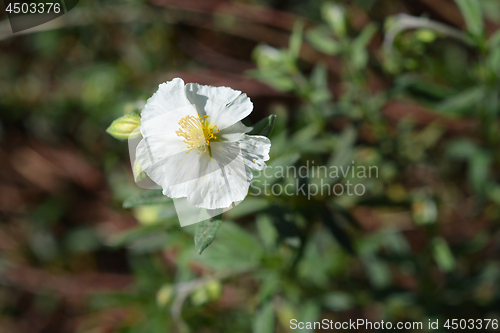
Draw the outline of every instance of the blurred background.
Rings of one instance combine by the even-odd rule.
[[[158,0],[102,1],[81,1],[71,12],[45,25],[13,35],[4,12],[0,24],[0,327],[1,333],[118,332],[290,332],[290,319],[301,321],[362,319],[397,322],[440,320],[440,332],[446,319],[500,319],[500,153],[499,149],[500,3],[495,0],[347,0],[343,1],[297,0]],[[361,182],[367,190],[362,196],[332,195],[250,196],[236,208],[226,213],[214,242],[199,256],[193,247],[194,226],[180,228],[171,202],[139,200],[144,190],[136,186],[129,161],[127,142],[113,139],[105,130],[115,118],[139,110],[158,84],[176,77],[202,84],[230,87],[245,92],[255,104],[247,125],[276,113],[269,165],[286,167],[312,164],[330,166],[378,166],[378,177],[355,179],[328,179],[329,183]],[[270,183],[295,184],[295,179],[276,177]],[[318,178],[299,178],[300,184],[315,184]]]

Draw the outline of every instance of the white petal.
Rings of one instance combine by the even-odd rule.
[[[208,153],[202,153],[198,154],[191,150],[186,156],[178,155],[165,161],[164,162],[163,167],[168,171],[161,185],[163,188],[163,194],[173,198],[189,197],[188,196],[191,190],[192,184],[196,182],[199,177],[203,177],[217,170],[218,168],[217,164],[214,164]]]
[[[218,165],[211,162],[211,159],[208,153],[197,153],[196,149],[188,152],[184,151],[177,154],[166,156],[164,155],[162,159],[153,160],[148,158],[147,153],[142,152],[146,149],[142,149],[143,141],[138,146],[138,160],[141,165],[148,176],[165,190],[172,191],[169,187],[180,185],[199,178],[215,171],[219,169]],[[180,197],[181,195],[174,194],[173,197]]]
[[[246,132],[252,131],[252,127],[248,127],[246,126],[240,121],[226,128],[221,130],[216,134],[218,138],[222,141],[228,141],[235,142],[243,139]]]
[[[187,116],[198,118],[198,115],[194,106],[189,105],[171,112],[164,113],[152,118],[141,118],[141,133],[146,141],[145,142],[149,156],[154,160],[162,159],[169,156],[183,152],[187,152],[188,149],[183,137],[177,135],[176,131],[180,129],[180,120]]]
[[[234,146],[238,146],[234,142],[232,146],[226,143],[220,142],[215,142],[211,144],[212,154],[212,163],[220,168],[217,171],[209,173],[201,177],[194,181],[190,182],[187,197],[189,203],[197,207],[211,209],[225,208],[229,207],[234,203],[243,200],[248,193],[251,178],[251,173],[245,165],[241,153],[234,157]]]
[[[244,163],[253,169],[259,170],[263,170],[267,167],[265,161],[269,160],[269,153],[271,145],[270,141],[267,137],[263,136],[249,135],[245,135],[243,139],[239,141],[240,146],[244,160]]]
[[[186,93],[187,97],[192,103],[196,105],[197,109],[200,114],[209,116],[209,122],[215,125],[222,130],[238,122],[250,114],[253,108],[253,104],[245,93],[226,87],[214,87],[190,83],[186,85]]]
[[[141,122],[154,118],[163,114],[178,110],[186,107],[192,104],[186,96],[184,82],[181,78],[176,78],[171,81],[160,84],[157,91],[150,97],[141,113]]]
[[[202,153],[198,154],[198,149],[194,149],[190,150],[185,142],[183,137],[179,137],[175,132],[180,127],[179,123],[180,119],[188,116],[199,117],[193,106],[189,106],[177,110],[173,112],[166,113],[151,119],[148,119],[141,124],[141,131],[144,137],[138,145],[136,149],[136,157],[137,161],[148,176],[165,190],[171,186],[180,184],[197,178],[201,175],[199,170],[206,170],[206,161],[202,159],[203,155],[208,155]]]

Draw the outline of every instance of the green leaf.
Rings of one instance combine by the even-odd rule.
[[[348,165],[351,163],[353,156],[353,150],[357,137],[357,133],[355,127],[347,127],[341,134],[338,139],[337,145],[335,150],[330,157],[327,163],[327,167],[343,167]],[[330,178],[330,177],[324,180],[330,184],[340,179]]]
[[[349,235],[343,227],[339,222],[336,215],[331,212],[326,208],[320,207],[318,210],[318,212],[323,221],[323,222],[326,227],[337,241],[345,250],[351,254],[354,254],[355,252],[352,242]]]
[[[337,312],[350,310],[354,305],[354,299],[349,293],[340,291],[332,292],[325,295],[323,301],[323,305],[328,309]]]
[[[310,95],[311,101],[315,103],[320,103],[331,99],[331,94],[329,90],[328,83],[328,71],[326,67],[322,64],[317,63],[314,67],[310,77],[310,81],[313,88],[313,90]]]
[[[499,30],[492,34],[488,41],[489,46],[493,49],[494,48],[498,47],[500,44],[500,30]]]
[[[201,222],[197,224],[195,231],[195,239],[194,237],[195,247],[196,251],[200,254],[212,243],[222,222],[222,214],[212,218]]]
[[[314,322],[318,321],[318,318],[320,318],[320,314],[321,310],[318,304],[314,301],[308,301],[300,307],[300,309],[298,321],[301,322]],[[311,328],[306,328],[300,329],[299,327],[298,333],[313,333],[315,330]]]
[[[468,139],[457,139],[448,143],[446,150],[446,154],[453,159],[463,160],[462,161],[470,159],[479,149],[475,143]]]
[[[172,201],[172,199],[162,194],[162,190],[150,190],[136,196],[126,199],[123,203],[123,208],[130,208],[138,206],[149,205],[155,205],[160,204],[167,203]]]
[[[469,160],[468,176],[468,180],[471,187],[476,193],[480,194],[484,194],[488,180],[490,171],[490,167],[492,163],[492,158],[488,152],[481,150],[477,150]]]
[[[127,245],[149,236],[152,234],[157,234],[163,230],[163,226],[156,225],[154,226],[139,226],[122,232],[116,235],[114,235],[107,241],[107,245],[113,247],[119,248]]]
[[[255,268],[262,262],[264,251],[261,243],[253,234],[237,225],[226,219],[220,228],[217,233],[217,241],[212,243],[204,252],[203,257],[200,256],[198,260],[205,266],[216,271],[243,271]]]
[[[274,307],[273,302],[270,301],[265,304],[256,312],[253,329],[253,333],[270,333],[275,332],[275,320]]]
[[[300,52],[302,45],[302,35],[303,31],[304,23],[300,21],[296,21],[294,25],[291,37],[290,36],[289,47],[289,51],[292,55],[293,57],[298,58],[300,54]]]
[[[456,115],[462,115],[473,114],[477,106],[480,102],[484,100],[485,96],[485,89],[481,86],[477,86],[461,92],[446,99],[436,105],[436,109],[443,112]]]
[[[277,116],[273,114],[269,116],[265,118],[264,118],[254,125],[252,130],[247,134],[251,135],[260,135],[268,137],[272,131],[273,130],[276,117]]]
[[[333,31],[338,37],[344,37],[346,34],[347,28],[345,11],[344,8],[339,5],[334,4],[327,2],[322,5],[321,12],[322,16],[325,21],[330,27]]]
[[[481,5],[479,0],[455,0],[466,22],[468,32],[475,37],[479,37],[484,35],[484,24]]]
[[[354,41],[352,44],[351,56],[351,60],[355,68],[359,70],[365,68],[368,62],[369,57],[367,49],[368,44],[377,31],[377,26],[373,23],[369,23],[363,30],[360,34]]]
[[[292,138],[288,142],[288,147],[289,151],[298,152],[296,151],[305,152],[309,151],[302,148],[309,143],[314,142],[314,138],[319,134],[320,128],[317,124],[313,123],[312,125],[305,126],[293,134]]]
[[[140,116],[134,113],[129,113],[113,121],[109,127],[107,128],[106,132],[115,138],[121,140],[125,140],[130,138],[128,137],[136,137],[140,135],[140,131],[138,129],[140,125]]]
[[[275,246],[279,236],[276,228],[273,224],[271,219],[268,215],[260,214],[256,219],[256,224],[257,228],[260,238],[267,249],[271,249]]]
[[[342,51],[342,47],[340,43],[332,37],[328,29],[324,26],[320,26],[320,27],[312,29],[307,32],[306,37],[309,43],[315,48],[319,51],[329,55],[337,55]]]
[[[494,73],[498,75],[500,71],[500,48],[497,46],[491,49],[487,63],[488,63],[490,70]]]
[[[445,272],[449,272],[453,270],[455,266],[455,260],[453,255],[446,241],[443,238],[439,237],[434,239],[432,243],[433,247],[434,258],[438,265],[441,270]]]
[[[379,259],[375,255],[369,254],[362,257],[362,262],[367,272],[367,275],[371,283],[375,288],[380,289],[387,287],[391,282],[392,275],[389,267],[388,263]]]
[[[289,75],[275,71],[271,70],[266,72],[261,70],[256,77],[258,79],[279,91],[288,92],[292,91],[296,88],[296,84],[292,78]]]

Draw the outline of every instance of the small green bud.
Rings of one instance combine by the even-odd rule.
[[[156,299],[158,307],[163,307],[168,304],[168,303],[171,299],[173,295],[173,290],[172,285],[168,284],[164,284],[158,291],[156,295]]]
[[[200,286],[191,293],[190,298],[192,303],[196,306],[200,306],[209,301],[210,300],[209,295],[205,287],[206,286]]]
[[[133,113],[129,113],[113,121],[111,125],[106,130],[110,135],[117,139],[122,140],[129,139],[129,137],[136,137],[140,135],[139,126],[140,128],[140,118],[138,114]]]
[[[341,6],[329,3],[325,3],[322,7],[322,18],[326,21],[333,31],[338,37],[345,37],[347,29],[347,25],[345,11]]]
[[[435,41],[436,40],[438,36],[436,32],[430,29],[420,29],[415,32],[415,37],[420,41],[424,43],[431,43]]]
[[[210,299],[215,300],[219,299],[222,293],[222,286],[219,280],[210,280],[206,285],[205,287],[210,298]]]

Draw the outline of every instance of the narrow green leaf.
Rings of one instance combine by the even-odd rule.
[[[320,26],[320,27],[312,29],[307,32],[306,37],[309,43],[315,48],[319,51],[329,55],[337,55],[342,51],[342,47],[340,43],[332,37],[330,31],[324,26]]]
[[[163,230],[163,226],[156,225],[154,226],[140,226],[121,232],[118,234],[113,236],[107,241],[107,245],[112,247],[119,248],[147,237],[153,234],[157,234]]]
[[[127,140],[130,136],[135,137],[141,134],[138,130],[138,128],[140,125],[140,116],[134,113],[129,113],[113,121],[109,127],[107,128],[106,132],[115,138],[121,140]]]
[[[490,48],[494,48],[500,45],[500,30],[499,30],[492,34],[488,41]]]
[[[254,125],[252,130],[247,134],[252,135],[260,135],[268,137],[272,131],[273,130],[276,117],[277,116],[273,114],[261,120]]]
[[[468,139],[455,139],[448,143],[446,150],[446,155],[453,159],[461,160],[464,161],[470,159],[479,149],[476,144],[472,141]]]
[[[256,313],[254,320],[254,324],[253,331],[255,333],[270,333],[275,332],[275,315],[274,306],[272,302],[268,302],[262,306]]]
[[[332,167],[342,167],[346,166],[351,163],[353,156],[353,148],[357,138],[357,133],[355,128],[351,127],[347,127],[340,135],[338,138],[337,146],[335,150],[330,157],[327,163],[327,166]],[[340,180],[334,178],[329,178],[324,181],[331,183]]]
[[[279,236],[278,232],[276,228],[273,224],[271,218],[266,214],[259,214],[256,219],[256,224],[257,228],[260,238],[267,249],[272,249],[275,245],[277,241]]]
[[[380,260],[374,255],[370,254],[362,257],[362,262],[367,272],[368,277],[371,283],[375,288],[380,289],[386,288],[391,282],[392,277],[390,269],[388,263],[384,261]]]
[[[435,108],[440,111],[451,114],[458,115],[464,115],[473,114],[476,108],[485,97],[485,91],[484,87],[480,86],[475,86],[475,87],[468,89],[450,97],[437,104]]]
[[[439,237],[433,240],[432,244],[433,246],[434,258],[438,265],[441,270],[445,272],[451,272],[455,267],[455,259],[446,241],[443,238]]]
[[[363,30],[360,34],[354,41],[351,47],[351,60],[356,69],[361,69],[365,68],[368,62],[369,57],[367,49],[367,45],[373,37],[377,31],[377,26],[373,23],[369,23]]]
[[[291,37],[290,36],[289,46],[289,50],[292,55],[296,58],[298,58],[300,54],[300,52],[302,45],[302,38],[304,23],[301,21],[297,21],[294,25]]]
[[[341,291],[334,291],[336,292],[331,292],[325,295],[323,301],[323,305],[328,309],[337,312],[350,310],[354,305],[354,301],[353,297],[349,293]]]
[[[484,25],[481,5],[479,0],[455,0],[466,22],[468,32],[472,35],[476,37],[482,36],[484,33]]]
[[[126,199],[123,203],[123,208],[130,208],[138,206],[149,205],[153,205],[167,203],[172,201],[172,199],[162,194],[162,190],[150,190],[136,196]]]
[[[338,222],[335,216],[325,209],[320,212],[324,224],[339,244],[341,246],[350,254],[355,254],[355,250],[352,243],[350,237],[346,231]]]
[[[323,18],[333,31],[338,37],[344,37],[346,34],[347,28],[345,10],[342,6],[327,2],[323,4],[321,10]]]
[[[318,304],[314,301],[308,301],[300,307],[299,318],[299,322],[314,322],[318,321],[318,318],[320,318],[320,314],[321,310]],[[316,331],[312,328],[309,328],[305,327],[296,331],[299,333],[312,333]]]
[[[195,235],[194,239],[196,251],[200,254],[212,243],[214,239],[221,224],[222,218],[222,214],[212,218],[198,223],[195,230]]]
[[[488,180],[492,162],[492,156],[487,152],[483,150],[477,150],[471,157],[469,161],[468,176],[468,180],[471,187],[477,194],[484,194]]]
[[[262,70],[251,72],[252,77],[257,79],[261,81],[279,91],[288,92],[292,91],[296,88],[296,84],[292,78],[287,74],[279,70],[265,69]]]

